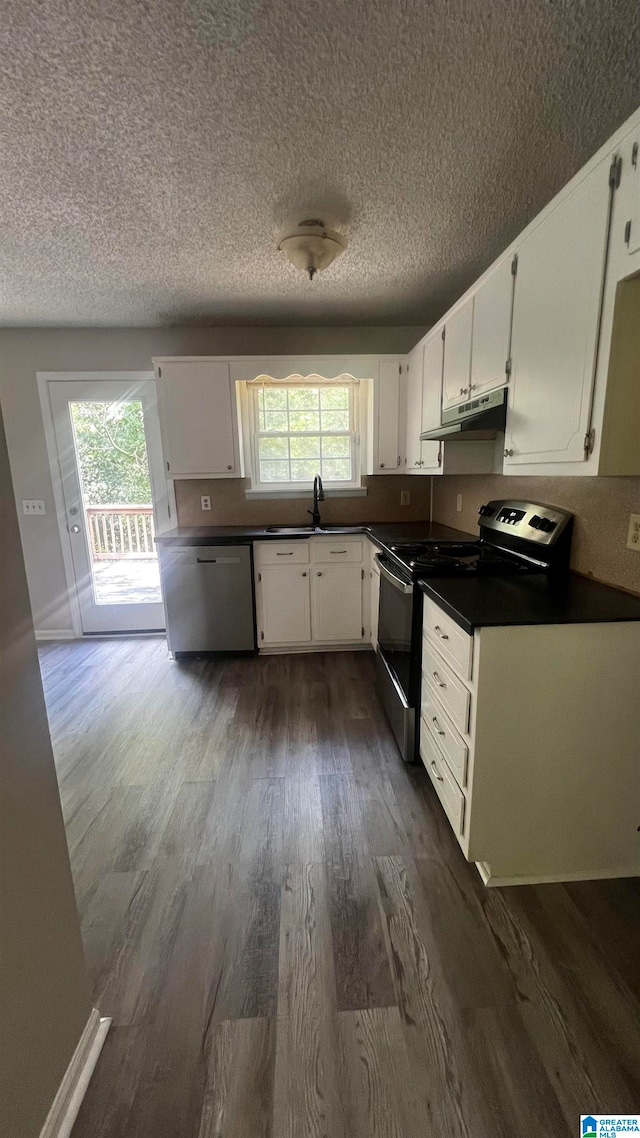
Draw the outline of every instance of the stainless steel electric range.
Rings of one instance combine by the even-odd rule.
[[[479,512],[479,537],[477,541],[417,542],[384,546],[376,556],[380,571],[380,590],[378,636],[378,690],[402,755],[406,761],[415,761],[420,691],[422,634],[422,594],[418,583],[425,578],[449,576],[468,577],[568,572],[572,521],[572,514],[555,507],[523,501],[499,500],[482,505]]]

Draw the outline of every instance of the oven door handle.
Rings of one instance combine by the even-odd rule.
[[[404,579],[392,573],[382,559],[380,554],[376,554],[375,558],[378,564],[380,571],[389,582],[397,589],[404,594],[412,594],[414,590],[413,583],[409,582]]]

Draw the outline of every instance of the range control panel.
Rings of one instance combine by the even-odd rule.
[[[568,512],[545,504],[508,500],[496,500],[481,506],[479,512],[479,522],[481,529],[513,534],[519,538],[540,544],[553,545],[570,522],[572,515]]]

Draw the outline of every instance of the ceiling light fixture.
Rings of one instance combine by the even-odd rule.
[[[311,281],[316,273],[325,269],[343,252],[347,243],[345,238],[335,231],[327,228],[321,220],[309,219],[300,222],[297,228],[285,234],[279,241],[278,248],[295,267],[308,273]]]

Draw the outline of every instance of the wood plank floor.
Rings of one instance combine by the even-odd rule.
[[[249,660],[172,662],[161,639],[47,645],[41,659],[87,958],[96,1004],[114,1023],[73,1133],[75,1138],[491,1138],[537,1133],[549,1138],[573,1138],[581,1113],[634,1112],[640,1108],[640,882],[636,880],[487,890],[461,855],[424,771],[403,766],[375,696],[372,658],[365,653],[277,656]]]

